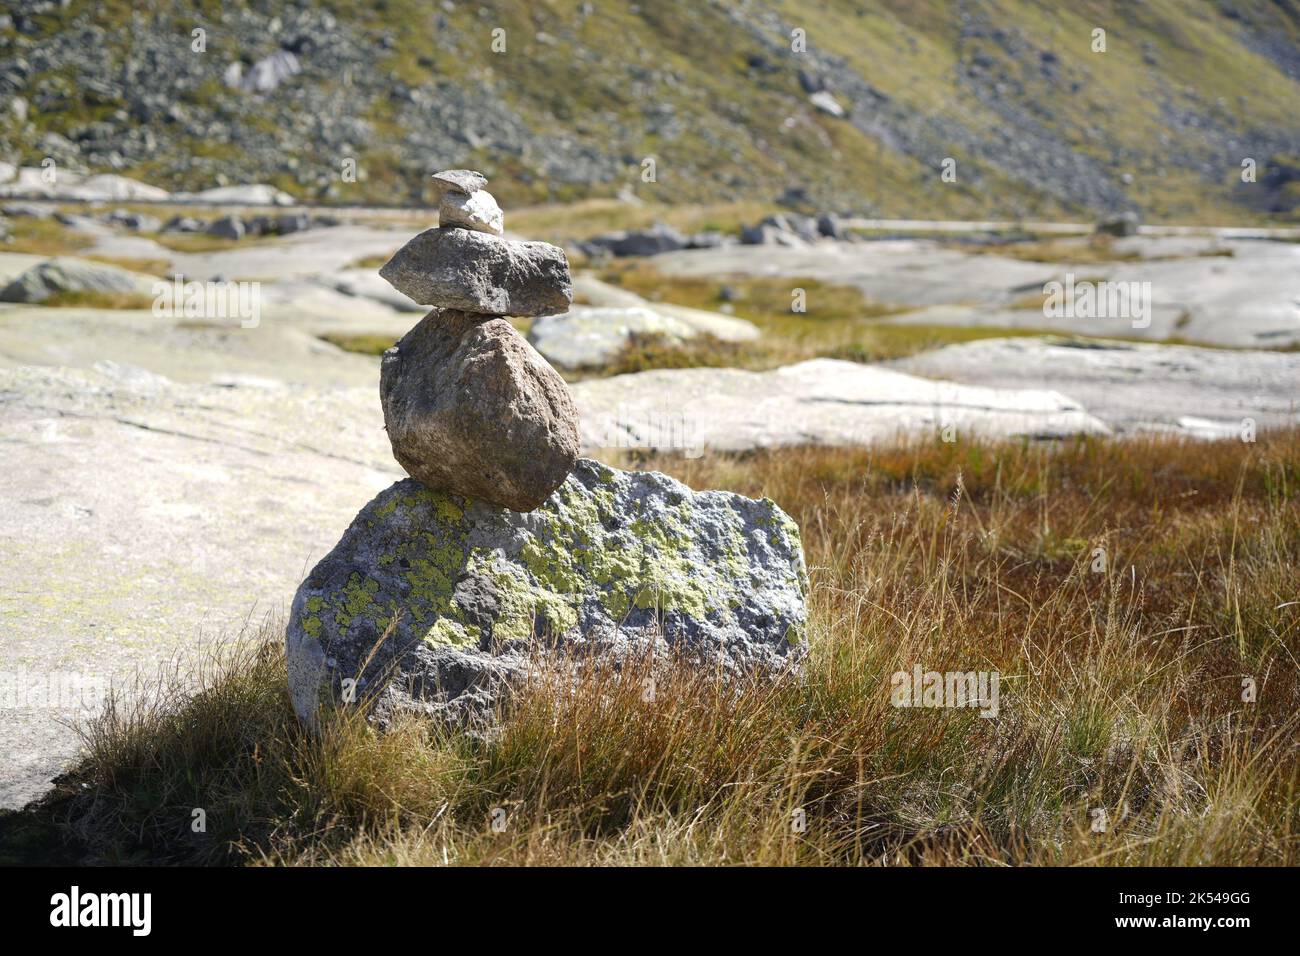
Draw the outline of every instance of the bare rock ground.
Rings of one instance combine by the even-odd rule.
[[[1205,437],[1240,434],[1244,419],[1251,419],[1260,429],[1300,423],[1300,353],[1221,349],[1115,342],[1102,343],[1034,338],[989,339],[951,346],[896,362],[894,367],[910,373],[976,385],[1024,388],[1053,388],[1079,401],[1090,412],[1119,431],[1174,430]]]
[[[136,674],[152,675],[169,656],[205,636],[236,633],[249,615],[282,614],[303,572],[328,551],[351,516],[374,494],[401,476],[380,426],[374,389],[292,386],[230,387],[176,383],[136,369],[104,364],[97,370],[25,366],[0,369],[0,437],[6,472],[0,512],[0,581],[0,656],[14,692],[23,693],[37,676],[71,672],[128,686]],[[0,736],[7,740],[0,766],[0,806],[16,806],[33,797],[76,751],[76,737],[58,721],[76,718],[76,708],[36,705],[0,708]]]
[[[1136,260],[1088,263],[1022,261],[997,255],[973,255],[924,239],[901,239],[859,243],[822,242],[806,247],[736,246],[668,253],[654,257],[655,266],[668,274],[688,276],[750,275],[804,277],[859,287],[871,300],[914,309],[893,322],[1031,328],[1079,335],[1133,337],[1154,340],[1174,338],[1206,344],[1275,349],[1300,343],[1300,243],[1259,240],[1224,239],[1211,231],[1200,237],[1133,237],[1117,242],[1115,252],[1139,256]],[[1068,272],[1078,280],[1150,283],[1150,324],[1139,327],[1127,317],[1050,317],[1039,307],[1021,307],[1036,296],[1042,301],[1044,283],[1063,280]]]

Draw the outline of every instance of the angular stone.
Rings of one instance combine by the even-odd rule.
[[[567,480],[539,509],[526,515],[426,489],[409,480],[393,484],[363,508],[334,549],[312,571],[295,596],[286,637],[291,700],[301,720],[314,725],[322,702],[341,699],[342,681],[355,681],[355,698],[380,720],[408,711],[471,724],[484,720],[509,685],[526,674],[532,654],[543,652],[570,658],[680,655],[715,673],[775,675],[798,663],[805,649],[807,579],[798,526],[774,503],[719,491],[696,492],[665,474],[620,472],[582,459]]]
[[[439,224],[443,227],[456,227],[478,231],[498,236],[503,234],[503,213],[493,196],[485,190],[478,190],[468,195],[449,191],[442,196],[439,208]]]
[[[380,389],[385,422],[395,458],[410,475],[429,488],[449,491],[519,511],[529,511],[539,506],[563,482],[577,459],[579,442],[577,413],[565,382],[506,320],[447,310],[434,310],[382,356]]]
[[[237,216],[225,216],[215,220],[208,225],[205,231],[207,235],[219,238],[234,239],[242,239],[248,230],[242,219]]]
[[[432,228],[410,239],[380,270],[380,275],[401,292],[421,304],[488,315],[539,316],[567,311],[573,293],[567,259],[562,249],[549,243],[508,240],[466,228]]]
[[[460,169],[442,171],[434,174],[432,178],[435,186],[441,196],[450,192],[468,196],[484,188],[487,184],[487,178],[477,171]]]

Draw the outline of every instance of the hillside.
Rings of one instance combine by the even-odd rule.
[[[1106,2],[882,0],[874,2],[776,0],[611,2],[508,0],[480,3],[325,0],[293,3],[15,0],[0,21],[0,159],[32,166],[48,156],[73,170],[117,171],[176,190],[233,182],[268,181],[298,196],[330,202],[411,203],[432,169],[463,165],[486,170],[505,205],[614,195],[625,187],[659,201],[771,200],[795,186],[824,208],[912,217],[1076,217],[1135,207],[1150,221],[1235,222],[1271,218],[1295,221],[1300,205],[1300,6],[1295,0]],[[1258,183],[1239,181],[1246,156],[1258,162]],[[956,159],[957,182],[939,179],[944,157]],[[656,183],[641,182],[642,159],[656,159]],[[806,53],[790,50],[795,29],[806,31]],[[1097,27],[1106,29],[1106,53],[1091,51]],[[340,176],[347,158],[358,161],[356,183]],[[202,52],[192,49],[195,28],[206,30]]]

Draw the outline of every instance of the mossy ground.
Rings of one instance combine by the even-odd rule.
[[[424,864],[920,864],[1259,865],[1300,863],[1300,621],[1295,568],[1300,565],[1300,431],[1263,434],[1257,443],[1088,439],[1050,444],[925,442],[858,450],[806,449],[640,462],[675,473],[690,484],[772,496],[801,526],[812,577],[810,649],[805,680],[736,690],[684,669],[659,678],[650,694],[641,669],[590,675],[570,693],[563,674],[525,694],[492,740],[450,734],[416,720],[379,735],[349,713],[336,713],[314,739],[300,729],[290,707],[278,628],[199,665],[86,727],[86,757],[39,808],[0,817],[0,847],[8,860],[82,859],[97,862]],[[919,665],[938,670],[997,670],[1002,682],[1000,715],[982,720],[974,710],[891,707],[890,675]],[[191,831],[192,808],[207,809],[207,833]]]

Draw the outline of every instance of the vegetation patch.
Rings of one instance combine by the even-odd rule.
[[[123,310],[144,310],[151,309],[155,300],[153,296],[130,292],[109,292],[94,290],[71,290],[57,292],[42,300],[39,305],[49,307],[66,307]]]
[[[927,864],[1294,865],[1300,862],[1295,796],[1300,783],[1300,679],[1293,656],[1300,625],[1293,570],[1300,561],[1300,429],[1262,434],[1254,444],[1157,438],[1030,443],[919,442],[866,449],[801,448],[736,455],[638,458],[699,488],[721,488],[774,498],[801,526],[813,585],[805,675],[777,685],[727,685],[683,667],[656,676],[656,694],[644,694],[645,671],[635,660],[572,685],[563,673],[541,680],[501,714],[501,734],[485,740],[412,718],[378,734],[351,710],[333,712],[315,737],[301,730],[288,700],[281,630],[270,622],[259,640],[232,646],[84,725],[85,756],[49,797],[28,811],[0,816],[0,859],[17,862],[444,864]],[[986,720],[973,708],[903,708],[891,704],[892,675],[926,670],[995,671],[1001,676],[999,714]],[[207,833],[190,828],[195,806],[206,808]]]

